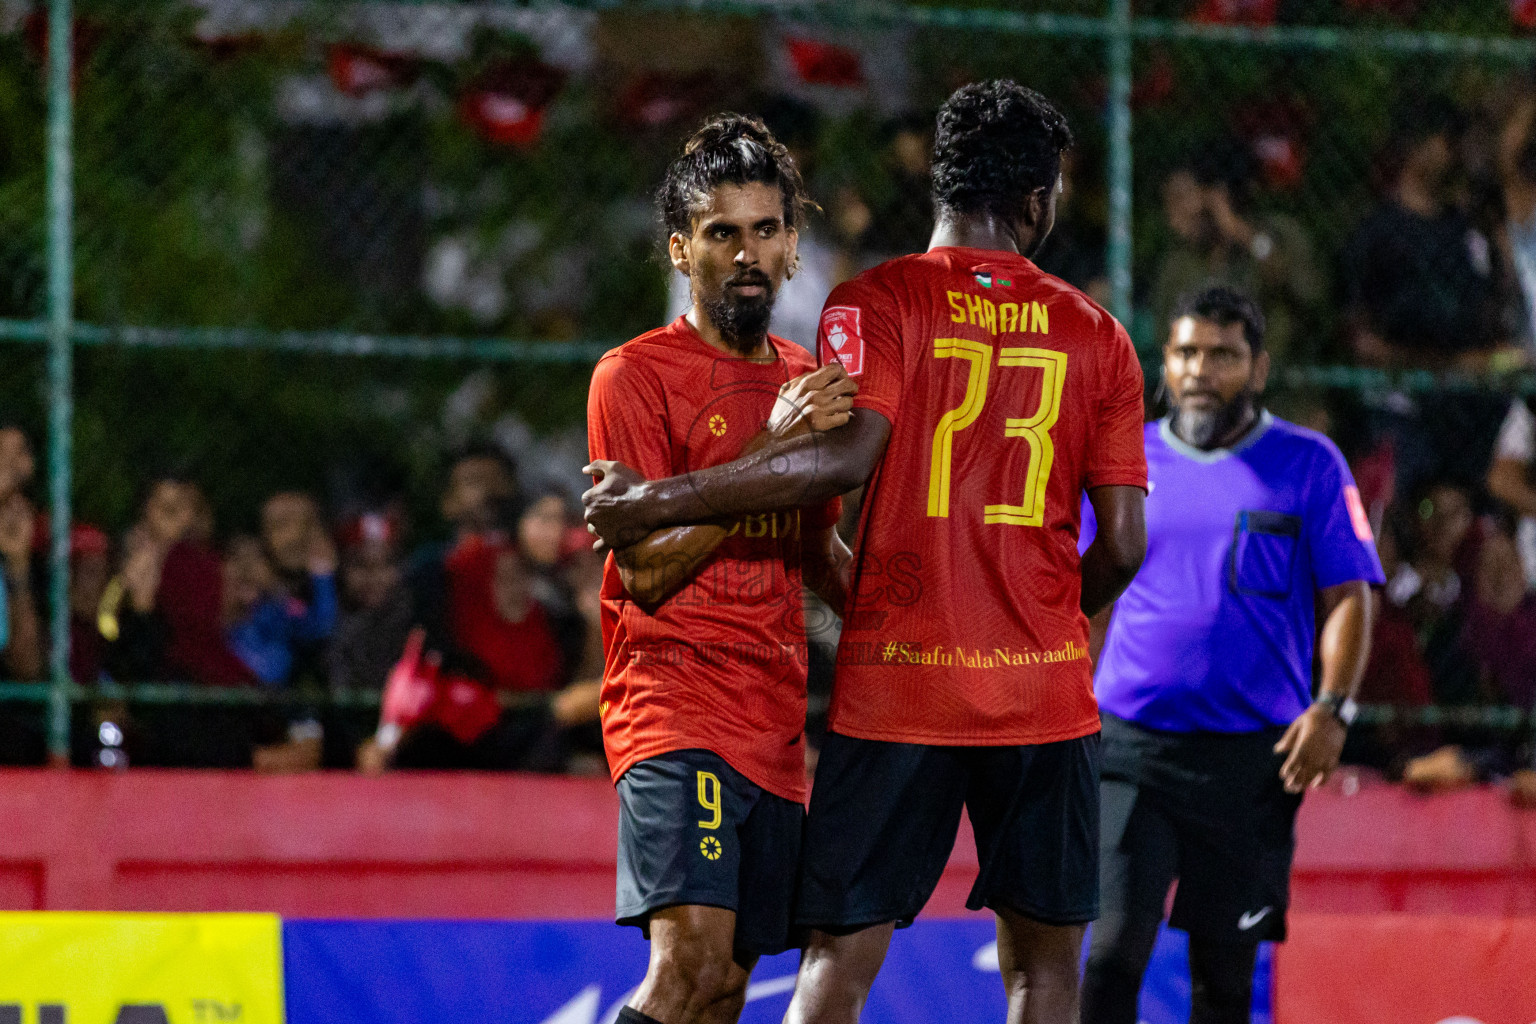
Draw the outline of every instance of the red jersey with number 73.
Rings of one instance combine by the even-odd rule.
[[[829,727],[840,734],[878,740],[943,745],[1039,744],[1081,737],[1100,728],[1088,654],[1088,622],[1080,610],[1079,519],[1083,490],[1112,484],[1146,488],[1142,373],[1128,335],[1110,315],[1077,290],[1011,252],[945,247],[885,263],[834,289],[824,309],[818,342],[823,361],[840,360],[861,387],[854,407],[879,413],[893,424],[889,445],[866,490],[855,551],[858,559],[838,657]]]

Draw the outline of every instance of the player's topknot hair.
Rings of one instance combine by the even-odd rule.
[[[712,192],[722,185],[768,184],[778,187],[782,195],[785,226],[798,230],[803,224],[807,207],[811,204],[801,175],[787,149],[758,118],[730,113],[714,114],[687,140],[683,152],[669,167],[657,195],[657,203],[666,231],[690,234],[694,219],[709,203]]]
[[[1189,316],[1208,321],[1223,328],[1240,323],[1251,354],[1255,359],[1264,349],[1266,321],[1262,311],[1254,300],[1243,292],[1230,286],[1217,284],[1208,286],[1181,296],[1176,302],[1170,323]]]
[[[1010,220],[1018,216],[1027,196],[1038,189],[1054,187],[1060,172],[1061,155],[1074,141],[1065,117],[1043,95],[1006,78],[962,85],[945,103],[938,113],[932,169],[933,200],[939,211],[962,215],[987,214]]]

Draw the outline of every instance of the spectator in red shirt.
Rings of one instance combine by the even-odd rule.
[[[194,534],[201,503],[201,491],[194,482],[169,473],[153,482],[144,503],[140,524],[148,540],[161,552],[160,582],[155,597],[155,609],[166,625],[165,667],[172,677],[210,685],[244,685],[254,681],[253,674],[226,645],[222,620],[223,606],[222,566],[216,553]]]
[[[1512,705],[1528,711],[1536,706],[1536,595],[1529,593],[1513,536],[1506,528],[1494,528],[1482,541],[1476,576],[1463,632],[1465,646],[1480,668],[1485,689],[1484,696],[1492,702]]]
[[[359,768],[378,771],[390,763],[406,768],[555,769],[563,762],[561,735],[565,728],[596,716],[595,688],[590,686],[560,691],[577,659],[564,654],[551,621],[556,616],[540,599],[540,582],[509,536],[517,505],[516,465],[492,447],[466,449],[454,462],[440,507],[454,537],[450,543],[428,546],[416,555],[405,575],[413,621],[422,631],[392,675],[418,688],[425,697],[406,722],[391,721],[389,692],[380,734],[358,751]]]
[[[462,654],[478,663],[477,677],[493,689],[518,692],[555,690],[561,680],[562,658],[547,614],[532,594],[533,577],[522,553],[507,541],[473,538],[458,545],[448,558],[450,621],[454,643]]]
[[[546,483],[534,491],[517,522],[517,545],[522,554],[532,595],[547,615],[567,669],[567,679],[583,663],[590,632],[595,626],[582,615],[567,570],[571,555],[590,546],[590,537],[581,525],[569,492],[558,484]],[[573,529],[577,531],[575,545],[571,543]],[[600,662],[594,674],[601,672]]]
[[[222,565],[206,539],[212,528],[200,489],[184,476],[170,472],[155,479],[147,492],[123,576],[129,600],[119,605],[120,646],[136,672],[154,681],[177,680],[210,686],[248,686],[256,681],[252,672],[229,647],[224,633]],[[171,767],[250,767],[257,741],[273,742],[283,723],[245,708],[210,706],[140,708],[136,716],[136,747],[128,751],[131,763]],[[155,583],[151,602],[144,601],[149,583]]]

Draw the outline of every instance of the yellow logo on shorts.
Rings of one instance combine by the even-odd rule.
[[[727,423],[723,415],[715,414],[708,420],[708,427],[711,433],[717,437],[723,437],[727,431]]]
[[[722,846],[719,840],[713,836],[707,836],[702,839],[700,846],[701,854],[707,859],[713,861],[719,859],[722,854],[723,850]]]

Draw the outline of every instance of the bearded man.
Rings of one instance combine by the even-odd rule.
[[[1273,417],[1259,403],[1269,368],[1262,313],[1248,297],[1228,287],[1210,287],[1181,301],[1172,318],[1162,369],[1171,413],[1144,430],[1148,468],[1147,557],[1138,575],[1112,608],[1094,683],[1103,723],[1100,854],[1101,916],[1094,928],[1083,993],[1083,1024],[1136,1024],[1138,992],[1174,879],[1179,881],[1169,923],[1189,934],[1194,1024],[1249,1021],[1252,977],[1259,942],[1283,940],[1296,815],[1304,791],[1325,781],[1338,762],[1369,648],[1372,585],[1384,582],[1368,520],[1349,470],[1336,445],[1319,434]],[[1314,609],[1322,609],[1321,676],[1313,698]],[[1085,521],[1082,544],[1094,534]]]

